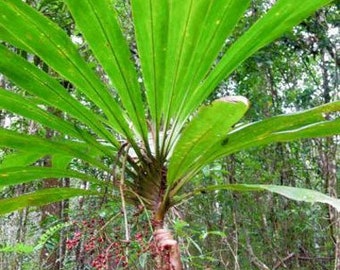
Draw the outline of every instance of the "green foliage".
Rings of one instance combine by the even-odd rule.
[[[71,198],[77,196],[94,195],[98,195],[98,191],[91,191],[82,189],[70,188],[51,188],[47,189],[40,190],[17,197],[6,199],[2,199],[1,202],[0,214],[2,215],[8,213],[28,207],[33,207],[40,206],[55,202],[60,201]]]
[[[40,237],[37,243],[34,247],[34,251],[36,251],[42,249],[45,244],[52,239],[55,234],[63,229],[72,225],[74,223],[70,222],[65,222],[63,223],[59,223],[47,229]]]
[[[33,180],[38,180],[46,178],[54,178],[71,177],[85,180],[93,183],[99,185],[103,185],[103,183],[95,178],[90,176],[86,174],[79,173],[75,171],[61,170],[52,168],[44,167],[12,167],[8,168],[0,169],[0,177],[1,181],[0,183],[0,187],[4,186],[8,186],[20,184],[29,182]]]
[[[168,182],[170,188],[175,184],[177,188],[184,184],[173,183],[177,179],[181,179],[185,176],[190,179],[192,175],[187,176],[188,172],[195,171],[196,167],[206,163],[202,160],[206,160],[210,155],[211,150],[214,144],[218,144],[218,148],[229,142],[223,141],[226,133],[231,130],[234,125],[240,120],[248,108],[248,103],[246,99],[235,98],[224,98],[216,100],[207,106],[203,107],[186,127],[182,133],[179,142],[177,143],[169,165]]]
[[[339,199],[333,198],[319,192],[307,189],[294,187],[271,185],[264,185],[258,184],[254,185],[250,184],[223,184],[225,185],[220,185],[206,186],[200,189],[195,190],[191,193],[189,193],[179,197],[175,197],[175,204],[183,200],[200,193],[204,192],[222,190],[226,190],[242,192],[257,191],[269,191],[273,193],[279,194],[293,200],[306,202],[313,203],[319,202],[328,204],[340,211],[340,203]]]
[[[34,246],[27,245],[20,243],[19,243],[14,246],[8,246],[0,247],[0,252],[11,253],[18,253],[29,254],[33,252],[34,250]]]
[[[205,129],[198,127],[196,133],[189,124],[188,129],[188,133],[185,129],[182,136],[175,149],[169,168],[169,181],[176,177],[180,179],[184,177],[186,172],[192,178],[191,170],[193,174],[204,165],[222,156],[228,155],[244,149],[274,142],[287,141],[318,136],[328,136],[332,135],[334,130],[336,130],[340,122],[339,118],[329,120],[324,116],[337,112],[340,105],[340,102],[334,102],[314,108],[308,111],[292,114],[281,115],[247,125],[242,125],[233,129],[225,136],[225,132],[229,128],[223,127],[221,123],[217,123],[218,130],[213,130],[215,138],[209,133],[209,129],[213,122],[212,119],[198,119],[200,125],[204,125]],[[180,170],[181,167],[187,165],[182,161],[191,162],[193,168],[187,167],[182,174],[172,176],[172,170]],[[228,120],[223,121],[223,117],[213,121],[222,121],[226,126],[238,112],[235,108],[231,108],[233,112],[225,115],[231,115]],[[197,136],[197,131],[206,137],[206,144],[199,142],[191,138]],[[193,153],[193,157],[187,157],[189,152],[193,147],[198,148],[197,144],[201,147],[200,151]],[[190,133],[189,142],[187,142],[185,136]],[[211,110],[211,116],[214,116],[218,113]],[[193,120],[190,125],[198,123]],[[232,121],[229,127],[235,123]],[[184,147],[180,144],[184,141]]]
[[[14,155],[23,155],[15,166],[13,156],[3,166],[1,173],[4,186],[15,185],[38,179],[53,177],[72,177],[99,184],[93,177],[81,174],[74,168],[66,169],[69,161],[76,159],[110,176],[120,192],[124,191],[128,202],[141,203],[154,213],[156,219],[162,222],[169,207],[187,197],[179,192],[206,165],[217,159],[245,149],[271,143],[307,138],[332,136],[339,133],[340,123],[336,113],[340,111],[340,102],[329,103],[303,112],[277,116],[253,123],[236,125],[249,108],[245,98],[227,97],[202,106],[221,81],[231,74],[243,61],[303,20],[317,10],[332,1],[326,0],[317,0],[301,3],[294,0],[279,0],[226,50],[221,52],[227,38],[233,38],[232,34],[251,1],[155,1],[131,0],[131,8],[135,40],[128,40],[110,0],[96,1],[64,0],[83,38],[95,58],[92,62],[81,54],[68,33],[33,8],[20,0],[3,0],[0,4],[2,15],[0,19],[0,39],[11,46],[0,45],[0,70],[10,80],[26,92],[0,89],[0,107],[41,124],[45,128],[59,131],[58,135],[50,138],[2,128],[0,132],[0,145],[16,151]],[[14,198],[1,200],[0,215],[29,206],[38,206],[77,196],[107,194],[105,190],[92,191],[73,188],[40,190]],[[266,190],[297,200],[327,203],[339,208],[339,201],[309,190],[263,185],[236,185],[230,184],[204,188],[208,190],[225,189],[245,191]],[[43,169],[33,164],[38,156],[55,158],[58,165]],[[18,55],[11,45],[39,58],[44,64],[44,69]],[[72,91],[63,87],[60,80],[72,83]],[[100,66],[104,71],[101,77],[93,68]],[[135,43],[138,55],[130,55]],[[65,115],[56,115],[54,110],[61,110]],[[121,170],[112,170],[119,166]]]

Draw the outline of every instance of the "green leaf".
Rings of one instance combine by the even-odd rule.
[[[170,24],[168,37],[169,41],[168,47],[168,54],[165,73],[166,82],[164,91],[166,95],[164,100],[166,111],[170,111],[169,119],[174,116],[181,121],[186,119],[186,117],[180,117],[183,110],[190,113],[196,110],[202,100],[198,103],[192,106],[187,102],[189,98],[195,100],[199,97],[197,88],[207,76],[227,39],[249,5],[250,0],[202,1],[190,0],[192,1],[174,1],[170,6]],[[215,89],[211,88],[210,93]]]
[[[320,192],[308,189],[294,187],[273,185],[239,184],[226,184],[224,185],[216,185],[204,187],[197,189],[191,193],[176,197],[175,198],[174,204],[195,195],[201,194],[202,192],[222,190],[227,190],[241,192],[264,191],[269,191],[286,197],[293,200],[306,202],[311,203],[324,203],[330,205],[339,211],[340,211],[340,199],[333,198]]]
[[[248,109],[248,101],[242,97],[226,97],[217,100],[206,106],[203,106],[198,113],[183,131],[174,149],[169,162],[168,176],[167,176],[169,188],[171,188],[174,183],[181,180],[184,176],[186,181],[192,176],[191,172],[195,172],[195,168],[201,168],[206,162],[208,152],[211,151],[213,146],[220,148],[220,146],[215,146],[219,141],[220,145],[230,128],[239,121]],[[180,184],[176,183],[176,188],[180,188],[183,183]]]
[[[93,72],[89,66],[77,51],[75,46],[65,32],[56,25],[41,14],[20,0],[4,0],[0,2],[0,8],[2,12],[0,19],[0,38],[5,41],[10,40],[14,37],[21,43],[28,47],[30,51],[37,55],[58,73],[76,86],[78,91],[81,91],[102,110],[108,118],[112,127],[117,131],[132,139],[131,131],[121,108],[110,93],[104,86],[97,75]],[[2,31],[6,27],[6,32]],[[10,36],[6,35],[10,32]]]
[[[168,1],[134,0],[131,3],[134,23],[137,46],[142,68],[143,78],[149,107],[151,116],[155,123],[158,132],[161,121],[164,90],[164,73],[166,56],[167,44],[168,18]]]
[[[220,120],[214,120],[220,122],[213,122],[212,118],[205,117],[204,122],[195,124],[194,120],[199,120],[199,114],[193,121],[193,129],[190,123],[183,133],[174,149],[173,157],[170,158],[168,174],[168,180],[170,184],[176,183],[175,188],[171,191],[171,195],[176,194],[186,181],[190,179],[205,165],[221,157],[249,148],[276,142],[290,141],[305,138],[309,138],[330,136],[340,134],[340,118],[336,118],[336,113],[340,111],[340,101],[336,102],[330,103],[305,111],[296,113],[277,116],[247,125],[243,125],[230,131],[228,135],[223,135],[228,132],[228,128],[241,118],[244,112],[241,107],[239,113],[239,118],[233,119],[234,110],[222,112],[220,109],[216,110],[211,109],[211,116],[219,115],[228,116],[225,124]],[[213,130],[209,131],[210,124],[215,123],[218,132],[214,138]],[[201,142],[199,137],[194,137],[199,134],[204,135]],[[233,108],[238,103],[234,103],[230,108]],[[208,111],[209,107],[204,110]]]
[[[34,100],[27,98],[21,96],[12,92],[6,90],[0,87],[0,109],[5,109],[9,111],[23,116],[29,119],[34,120],[44,125],[62,133],[70,135],[76,138],[82,138],[81,133],[74,126],[58,117],[38,107],[38,104]]]
[[[103,185],[104,183],[89,175],[70,170],[64,170],[47,167],[13,167],[9,168],[0,169],[0,188],[3,186],[15,185],[25,183],[36,180],[40,180],[50,178],[61,178],[68,177],[75,178],[90,182],[99,185]]]
[[[46,231],[40,236],[38,241],[36,245],[34,246],[33,251],[41,250],[56,233],[66,228],[67,227],[74,225],[74,222],[70,221],[67,222],[59,223],[51,227],[48,227],[47,231]]]
[[[33,252],[34,250],[34,246],[27,245],[20,243],[17,244],[13,246],[5,246],[0,248],[0,252],[3,253],[16,253],[29,254]]]
[[[331,0],[295,1],[297,0],[280,0],[275,3],[273,7],[248,30],[230,47],[214,69],[211,72],[203,83],[194,91],[195,95],[190,94],[187,99],[184,100],[185,107],[183,107],[182,117],[185,118],[191,113],[190,108],[198,106],[216,87],[220,82],[228,76],[245,60],[257,51],[276,39],[309,16],[318,9],[332,2]]]
[[[210,69],[225,41],[226,37],[233,29],[250,2],[248,1],[229,0],[225,1],[170,1],[131,0],[139,58],[140,57],[147,98],[151,116],[156,124],[156,136],[160,135],[160,138],[156,137],[156,150],[159,145],[159,140],[163,137],[164,143],[169,141],[167,137],[172,137],[171,133],[166,133],[171,125],[180,126],[176,130],[180,129],[185,120],[176,118],[183,107],[192,113],[197,107],[187,108],[185,97],[189,96],[196,97],[193,91],[204,78],[206,74]],[[167,146],[163,146],[162,154],[166,155]],[[162,120],[166,123],[161,129]]]
[[[211,148],[218,151],[210,151],[207,155],[207,162],[211,161],[219,157],[233,153],[250,147],[254,147],[276,142],[290,141],[299,139],[331,136],[340,134],[340,118],[335,114],[340,112],[340,101],[330,103],[301,112],[277,116],[237,128],[229,133],[224,139],[227,143],[223,145],[222,141],[221,141]]]
[[[31,94],[37,97],[45,103],[64,112],[77,119],[88,126],[102,138],[107,140],[116,146],[119,144],[115,138],[105,128],[109,123],[102,117],[93,113],[93,112],[82,105],[69,94],[66,89],[61,86],[59,82],[41,70],[26,61],[21,57],[13,53],[4,46],[0,45],[0,71],[16,84],[26,90]],[[15,104],[7,103],[5,98],[1,98],[0,101],[1,106],[14,111],[14,107],[16,113],[29,117],[29,110],[23,110],[26,108],[15,108]],[[14,99],[14,94],[5,93],[4,90],[0,90],[1,97],[5,95],[10,102],[10,98]],[[31,112],[32,115],[35,112]]]
[[[340,200],[326,195],[317,191],[307,189],[303,188],[288,187],[284,187],[275,185],[262,185],[261,187],[265,190],[275,193],[279,194],[293,200],[306,202],[313,203],[325,203],[332,206],[339,211],[340,211]]]
[[[137,78],[136,70],[131,60],[131,53],[127,45],[112,7],[112,1],[108,0],[103,0],[99,1],[93,0],[84,1],[72,0],[65,0],[78,27],[88,42],[91,49],[110,78],[113,85],[118,92],[122,102],[136,128],[147,142],[147,131],[145,115],[140,88]]]
[[[71,156],[67,156],[58,154],[53,154],[52,157],[52,162],[53,168],[60,169],[62,170],[67,169],[70,163],[73,158]]]
[[[19,151],[6,155],[0,164],[0,169],[4,169],[5,168],[25,166],[31,165],[39,159],[43,157],[42,153],[32,151],[26,152],[20,151]]]
[[[13,149],[20,150],[26,152],[31,152],[40,153],[43,155],[47,155],[60,154],[69,157],[75,157],[88,162],[93,165],[104,170],[111,172],[111,169],[105,166],[99,159],[102,154],[97,152],[89,145],[80,142],[54,141],[46,139],[41,138],[37,136],[30,135],[20,134],[16,132],[0,128],[0,146],[4,146]]]
[[[6,28],[0,27],[0,30],[2,31],[2,35],[7,37],[6,38],[7,42],[13,45],[17,48],[23,50],[27,52],[30,52],[30,49],[23,44],[19,41],[17,39],[14,35],[13,37],[12,35]],[[1,37],[1,33],[0,34],[0,39],[2,42]]]
[[[13,93],[0,88],[0,107],[12,112],[16,113],[25,117],[36,121],[54,130],[58,131],[62,134],[66,134],[79,139],[85,141],[94,147],[101,150],[103,153],[112,154],[112,152],[108,149],[96,141],[88,132],[84,131],[54,115],[38,107],[38,104],[32,100]]]
[[[28,207],[35,207],[44,205],[60,201],[74,197],[78,196],[82,196],[99,195],[99,193],[95,191],[91,191],[87,190],[70,188],[49,188],[51,189],[46,189],[23,195],[18,197],[5,199],[0,200],[0,215],[2,215]]]

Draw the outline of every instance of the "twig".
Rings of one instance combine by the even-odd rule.
[[[153,228],[150,216],[148,213],[148,211],[143,200],[142,199],[137,193],[130,189],[127,189],[127,191],[131,193],[136,196],[136,197],[139,201],[140,202],[144,209],[144,211],[146,215],[149,227],[150,227],[150,231],[153,232]]]
[[[129,146],[127,146],[125,154],[123,158],[122,165],[122,170],[121,174],[119,187],[121,199],[122,207],[122,211],[124,219],[125,236],[125,240],[127,244],[130,242],[130,235],[128,225],[127,213],[126,208],[124,193],[125,183],[125,171],[126,163],[128,155]],[[128,264],[128,245],[126,245],[126,261]]]
[[[125,168],[127,159],[128,151],[126,151],[126,153],[124,156],[122,163],[122,171],[120,180],[120,184],[119,186],[121,198],[122,206],[122,210],[124,218],[125,235],[125,239],[128,243],[130,240],[130,236],[128,226],[128,222],[126,208],[124,193],[125,172]]]
[[[250,238],[247,231],[245,231],[246,239],[247,250],[249,255],[250,255],[250,259],[252,264],[255,265],[258,269],[263,270],[269,270],[269,267],[258,258],[255,254],[252,247],[250,242]]]
[[[284,258],[280,259],[273,268],[273,270],[277,269],[278,268],[282,265],[284,265],[286,268],[285,263],[285,262],[292,258],[292,257],[296,256],[294,252],[293,252],[289,254],[287,254],[289,255]]]

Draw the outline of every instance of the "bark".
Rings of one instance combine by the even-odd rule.
[[[66,253],[66,246],[67,234],[64,232],[66,231],[61,231],[60,234],[60,243],[59,254],[60,265],[63,265]],[[69,221],[69,200],[64,200],[66,201],[61,202],[61,215],[64,221],[67,222]],[[70,180],[69,178],[65,178],[64,180],[63,187],[70,187]]]
[[[44,265],[44,269],[53,270],[60,270],[61,266],[59,258],[59,248],[54,248],[53,250],[49,250],[45,245],[42,249],[40,253],[40,259],[41,265]],[[48,217],[53,216],[60,220],[62,212],[62,202],[57,202],[41,207],[41,224],[48,223]],[[62,186],[62,182],[55,178],[51,178],[49,179],[45,179],[43,183],[43,189],[47,188],[60,187]],[[52,167],[52,161],[50,156],[45,158],[43,166],[47,167]],[[48,139],[53,137],[53,131],[47,129],[46,138]]]
[[[328,193],[331,197],[338,198],[337,189],[336,164],[336,144],[332,138],[326,138],[323,142],[319,142],[320,167],[322,175],[326,182],[326,188]],[[335,259],[334,270],[340,270],[340,214],[333,206],[329,206],[328,212],[329,216],[330,229],[334,244],[334,253]]]
[[[239,249],[239,227],[243,226],[240,220],[238,210],[237,203],[240,199],[238,193],[233,193],[232,196],[235,202],[232,206],[232,218],[233,224],[228,226],[231,230],[228,236],[227,242],[231,255],[234,259],[234,265],[233,270],[240,270],[240,266],[238,257]],[[237,165],[236,156],[233,154],[226,159],[225,163],[226,167],[226,171],[228,172],[227,176],[225,179],[227,184],[237,184],[237,179],[235,178],[236,174],[236,169]]]
[[[337,189],[336,161],[337,153],[337,146],[336,141],[332,138],[326,138],[323,142],[319,148],[320,159],[322,175],[326,181],[326,186],[328,194],[332,197],[338,198]],[[335,249],[334,250],[335,259],[334,270],[340,270],[340,213],[333,207],[329,206],[329,218],[331,231],[334,242]],[[327,103],[331,101],[331,87],[329,69],[326,54],[325,56],[325,51],[323,51],[321,64],[323,81],[323,94],[324,102]],[[326,116],[327,118],[330,116]]]
[[[154,230],[154,241],[153,252],[155,257],[156,265],[156,270],[182,270],[183,268],[181,260],[180,251],[179,246],[177,241],[173,239],[172,233],[168,230],[161,228]]]
[[[54,250],[49,250],[45,245],[42,249],[40,255],[40,260],[42,265],[44,265],[44,269],[53,270],[59,270],[61,267],[59,259],[59,249],[54,247]],[[48,223],[48,219],[50,216],[54,216],[59,219],[61,218],[61,202],[57,202],[47,205],[43,206],[41,209],[41,224]],[[46,179],[43,183],[43,188],[61,187],[61,182],[57,179],[52,178],[50,179]],[[45,166],[51,166],[51,161],[48,157],[45,162]]]

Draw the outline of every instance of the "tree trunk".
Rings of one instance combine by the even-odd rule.
[[[336,161],[337,145],[333,138],[326,138],[319,149],[321,160],[320,159],[322,173],[326,182],[326,186],[328,194],[332,197],[338,198],[337,189]],[[334,242],[335,248],[334,252],[335,258],[334,270],[340,270],[340,213],[333,207],[329,206],[329,218],[331,231]],[[329,103],[331,100],[331,87],[329,71],[329,65],[326,54],[325,48],[322,52],[322,59],[321,63],[323,82],[323,93],[324,103]],[[330,116],[326,116],[327,118]]]
[[[153,241],[151,245],[151,252],[155,262],[155,270],[183,270],[178,242],[173,239],[172,233],[168,230],[164,228],[164,216],[165,212],[162,210],[155,214],[155,218],[153,221],[154,236]]]
[[[59,248],[54,248],[53,250],[49,250],[45,244],[41,251],[40,256],[40,260],[42,265],[44,265],[44,269],[53,270],[59,270],[61,267],[59,259]],[[42,227],[48,228],[48,222],[49,223],[48,219],[51,215],[59,219],[61,218],[61,202],[57,202],[47,205],[43,206],[41,209],[41,224],[47,225]],[[43,188],[47,188],[60,187],[61,183],[58,179],[52,178],[44,180],[43,184]],[[51,159],[47,156],[44,166],[51,167]]]
[[[337,189],[336,164],[336,144],[332,138],[326,138],[325,143],[321,143],[319,147],[320,158],[321,170],[324,180],[325,178],[327,191],[331,197],[338,198]],[[334,243],[335,248],[334,251],[335,261],[334,270],[340,270],[340,214],[333,206],[329,206],[328,210],[331,233]]]
[[[51,251],[45,244],[41,251],[40,255],[40,259],[41,265],[44,265],[44,269],[53,270],[59,270],[61,267],[59,257],[59,248],[55,248]],[[47,205],[41,207],[41,224],[46,226],[42,226],[48,228],[48,223],[49,223],[48,219],[51,215],[59,219],[61,218],[62,210],[62,202],[57,202]],[[63,182],[55,178],[51,178],[43,180],[43,189],[48,188],[61,187]],[[52,160],[49,156],[45,158],[43,166],[46,167],[52,167]],[[49,139],[54,135],[53,131],[47,128],[46,134],[46,138]]]
[[[173,239],[171,232],[165,229],[157,229],[154,233],[154,238],[152,251],[155,261],[157,270],[181,270],[183,269],[180,255],[179,246],[177,241]]]

